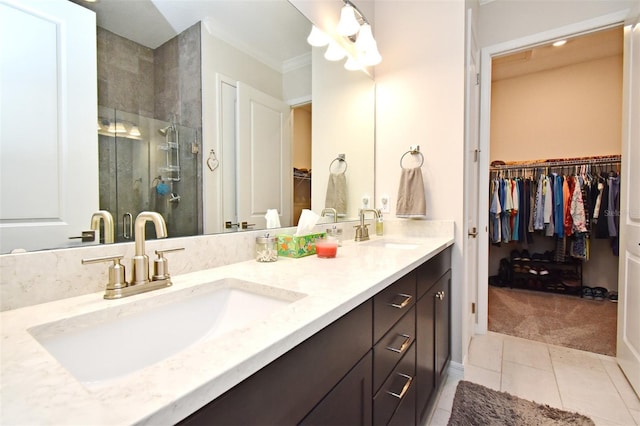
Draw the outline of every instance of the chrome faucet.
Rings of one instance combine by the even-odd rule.
[[[113,262],[109,269],[109,278],[104,296],[105,299],[117,299],[162,288],[172,286],[168,269],[168,263],[164,253],[180,250],[184,248],[167,249],[155,251],[157,258],[154,262],[154,272],[150,281],[149,259],[145,252],[145,226],[147,221],[154,222],[157,238],[167,238],[166,224],[162,216],[155,212],[144,211],[139,214],[135,221],[135,253],[132,264],[133,269],[131,283],[126,282],[125,267],[119,262],[124,256],[118,255],[86,259],[82,259],[83,264],[103,262],[109,261]]]
[[[360,209],[359,212],[360,221],[360,225],[356,225],[355,241],[365,241],[369,240],[368,225],[364,223],[366,212],[370,212],[374,213],[376,219],[380,218],[377,210],[373,209]]]
[[[114,243],[114,222],[113,217],[109,211],[103,210],[99,210],[92,215],[91,222],[91,229],[98,232],[100,225],[100,221],[102,218],[104,229],[104,244],[109,244]]]
[[[151,221],[155,226],[156,236],[159,238],[167,238],[167,232],[166,224],[162,216],[158,212],[143,211],[136,217],[134,225],[135,239],[135,253],[133,260],[132,285],[145,284],[149,282],[149,259],[145,252],[145,228],[146,222]]]
[[[325,216],[327,213],[333,215],[333,222],[337,224],[338,218],[337,210],[334,208],[324,208],[321,213],[321,217],[325,217]]]

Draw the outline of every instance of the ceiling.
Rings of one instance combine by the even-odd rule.
[[[96,12],[98,26],[150,48],[156,48],[199,21],[203,21],[203,30],[260,60],[273,68],[282,70],[287,62],[310,52],[310,47],[306,42],[306,38],[311,28],[311,23],[294,7],[286,0],[101,0],[92,3],[81,0],[70,0]]]
[[[555,47],[550,43],[538,46],[507,55],[494,58],[492,62],[492,81],[511,78],[523,75],[562,67],[583,62],[599,59],[611,56],[622,55],[623,45],[623,27],[617,27],[588,34],[568,39],[567,43],[563,46]]]

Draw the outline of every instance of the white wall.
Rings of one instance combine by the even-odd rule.
[[[461,363],[466,350],[463,346],[462,323],[468,323],[467,316],[462,310],[463,295],[466,291],[463,280],[462,237],[463,222],[464,88],[465,2],[460,0],[406,1],[377,0],[376,4],[374,32],[383,61],[375,68],[376,86],[376,195],[389,194],[391,198],[391,214],[395,216],[395,206],[400,174],[400,158],[410,145],[419,144],[425,157],[422,169],[427,195],[427,215],[429,219],[453,219],[455,223],[455,244],[453,248],[452,307],[452,360]]]

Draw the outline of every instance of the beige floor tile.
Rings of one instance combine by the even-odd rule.
[[[627,380],[624,374],[614,358],[609,357],[607,358],[601,358],[601,361],[613,383],[627,407],[634,410],[640,411],[640,400]]]
[[[464,379],[471,382],[479,384],[492,389],[500,391],[501,389],[501,374],[498,372],[486,369],[472,365],[465,366]]]
[[[575,411],[593,418],[597,418],[604,422],[610,422],[614,424],[627,425],[634,425],[635,421],[621,399],[616,395],[601,395],[599,398],[595,397],[587,400],[577,398],[571,395],[562,394],[562,399],[565,410]]]
[[[543,370],[507,361],[503,361],[503,366],[501,390],[516,396],[543,404],[547,404],[553,407],[562,408],[562,404],[553,372]]]
[[[599,369],[586,367],[580,365],[558,364],[554,364],[555,374],[559,391],[564,400],[565,396],[576,398],[587,401],[604,397],[615,397],[622,403],[621,398],[603,366]]]
[[[485,335],[474,336],[470,344],[467,364],[473,365],[498,372],[502,371],[501,370],[503,345],[503,336],[493,333],[488,333]]]
[[[556,365],[560,364],[577,365],[586,368],[602,369],[602,364],[599,355],[594,353],[552,345],[548,345],[550,356],[553,364]]]
[[[611,421],[612,420],[603,419],[592,415],[588,415],[583,413],[580,413],[592,419],[596,426],[630,426],[634,425],[627,425]]]
[[[444,410],[440,408],[437,408],[433,415],[428,423],[428,426],[446,426],[451,415],[451,412]]]
[[[505,338],[503,348],[503,360],[512,362],[548,371],[553,371],[548,345],[538,342],[516,338]]]
[[[437,402],[436,407],[443,409],[450,412],[452,407],[454,398],[458,383],[462,379],[459,377],[454,377],[448,376],[438,398]]]

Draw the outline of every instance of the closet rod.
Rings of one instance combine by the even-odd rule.
[[[620,155],[614,155],[616,156],[597,157],[578,159],[573,159],[553,161],[543,161],[531,163],[517,164],[496,165],[490,167],[491,171],[495,171],[519,169],[530,169],[550,167],[569,166],[588,165],[614,163],[618,163],[622,160]]]

